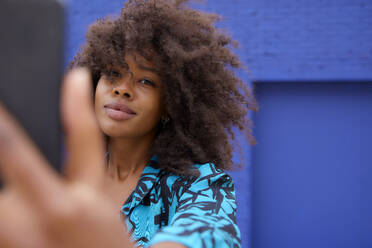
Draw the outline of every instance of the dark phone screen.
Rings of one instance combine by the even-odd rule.
[[[55,168],[60,169],[60,163],[61,143],[60,139],[59,92],[63,69],[63,7],[59,1],[53,0],[0,0],[0,7],[0,100],[22,125],[50,162]]]

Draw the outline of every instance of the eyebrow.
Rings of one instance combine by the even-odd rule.
[[[156,69],[147,67],[140,64],[137,64],[137,65],[140,69],[149,71],[157,74],[158,72]]]
[[[154,68],[147,67],[139,63],[141,62],[137,60],[137,56],[135,54],[133,57],[135,62],[136,62],[138,67],[143,70],[145,70],[158,74],[158,71]]]

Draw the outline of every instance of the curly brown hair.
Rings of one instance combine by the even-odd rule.
[[[107,75],[112,67],[125,65],[124,55],[131,51],[137,52],[149,60],[154,61],[164,86],[165,96],[165,108],[170,121],[161,128],[154,142],[152,153],[157,155],[159,167],[180,175],[193,173],[193,164],[212,162],[218,169],[231,169],[234,164],[232,160],[233,152],[233,146],[235,138],[233,128],[236,127],[244,133],[252,145],[256,143],[251,133],[252,122],[247,116],[249,110],[257,111],[257,103],[251,91],[234,72],[235,69],[242,69],[242,65],[238,57],[230,50],[238,44],[228,35],[214,26],[215,22],[220,20],[220,16],[191,9],[186,6],[187,0],[129,0],[124,6],[119,17],[100,19],[89,27],[86,37],[86,43],[71,63],[71,67],[83,66],[91,69],[94,87],[103,73]]]

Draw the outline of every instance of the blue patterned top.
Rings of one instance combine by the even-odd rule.
[[[152,159],[142,173],[136,188],[121,209],[121,213],[125,216],[128,229],[138,246],[148,247],[157,243],[166,241],[177,242],[191,248],[204,248],[241,247],[240,240],[240,232],[237,226],[235,217],[236,206],[234,186],[231,177],[210,163],[194,166],[200,171],[200,176],[176,176],[157,167],[156,159]]]

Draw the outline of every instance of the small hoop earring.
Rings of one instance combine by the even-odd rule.
[[[161,123],[163,127],[170,121],[170,118],[167,116],[164,117],[166,118],[161,118]]]

